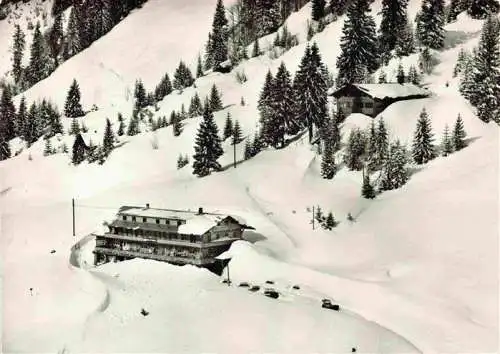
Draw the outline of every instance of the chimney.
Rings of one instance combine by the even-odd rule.
[[[148,203],[146,203],[146,209],[149,209],[150,208],[150,204]]]
[[[204,208],[200,207],[198,209],[198,214],[201,215],[203,214],[203,209]]]

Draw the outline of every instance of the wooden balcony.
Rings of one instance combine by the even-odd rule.
[[[214,263],[216,260],[213,258],[208,258],[202,259],[191,257],[177,257],[165,255],[161,255],[152,253],[147,253],[132,251],[128,251],[117,249],[113,249],[101,247],[95,247],[94,253],[129,258],[139,258],[150,259],[167,262],[175,264],[190,264],[200,266],[202,266]]]

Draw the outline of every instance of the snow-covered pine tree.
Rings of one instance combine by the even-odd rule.
[[[421,9],[416,19],[417,25],[417,31],[416,36],[422,46],[434,49],[442,49],[444,45],[444,27],[445,23],[444,0],[423,0]]]
[[[331,230],[337,226],[338,224],[333,215],[332,212],[329,212],[325,220],[324,225],[323,227],[327,230]]]
[[[176,137],[181,135],[183,126],[182,121],[180,114],[179,114],[174,111],[173,111],[171,115],[171,120],[173,135],[176,136]]]
[[[120,113],[118,113],[118,118],[119,126],[117,131],[117,135],[119,136],[123,136],[125,133],[125,125],[123,115]]]
[[[74,141],[72,149],[72,162],[75,166],[79,164],[85,160],[86,146],[85,142],[80,134],[77,134]]]
[[[271,116],[271,94],[273,90],[274,80],[273,76],[270,70],[268,70],[265,79],[264,85],[260,94],[258,102],[258,108],[260,115],[260,125],[263,130],[263,134],[267,124]],[[268,144],[268,140],[264,137],[265,144]]]
[[[224,108],[223,107],[221,96],[215,84],[213,84],[211,89],[210,96],[210,108],[212,112],[215,112],[220,110]]]
[[[219,136],[217,126],[214,120],[212,112],[206,107],[203,115],[203,119],[199,127],[195,142],[195,153],[193,156],[193,174],[201,177],[209,175],[213,171],[218,171],[221,166],[217,161],[223,154],[223,150],[221,146],[221,142]]]
[[[225,13],[225,9],[222,0],[217,0],[217,3],[214,17],[212,25],[211,40],[211,45],[209,49],[211,52],[212,64],[214,68],[228,59],[228,35],[227,30],[228,22]]]
[[[376,150],[377,152],[375,158],[375,165],[378,169],[382,167],[389,151],[389,143],[388,132],[385,123],[384,119],[381,117],[378,122],[377,131],[376,146],[377,146]]]
[[[253,155],[252,147],[252,143],[251,143],[250,139],[247,139],[245,143],[244,152],[244,159],[246,160],[250,159]]]
[[[337,86],[341,86],[348,83],[363,82],[366,78],[366,73],[372,73],[379,67],[379,52],[374,19],[370,14],[370,10],[368,0],[354,0],[349,7],[347,11],[347,17],[344,23],[343,32],[340,45],[341,49],[341,53],[338,58],[337,63],[338,74],[337,81]]]
[[[398,140],[392,143],[383,167],[380,190],[390,190],[399,188],[407,182],[409,178],[409,172],[407,167],[408,161],[406,148]]]
[[[494,15],[498,13],[500,9],[500,3],[496,0],[467,0],[467,12],[469,16],[475,19],[484,19],[489,16]]]
[[[395,52],[396,56],[400,57],[407,56],[413,53],[415,53],[416,49],[415,42],[415,36],[412,24],[407,20],[406,26],[402,28],[402,29],[397,38],[396,43]]]
[[[326,134],[323,144],[324,144],[324,150],[322,155],[321,168],[321,176],[325,179],[332,179],[336,173],[337,169],[334,152],[335,154],[335,143],[331,135],[332,134]],[[332,124],[331,119],[326,125],[327,129],[332,127],[333,123]]]
[[[166,73],[163,77],[160,82],[156,87],[154,93],[154,97],[157,102],[161,101],[165,96],[169,95],[172,91],[172,86],[168,73]]]
[[[232,136],[233,130],[233,121],[232,121],[230,113],[228,111],[223,132],[223,139],[224,141],[228,138]]]
[[[77,54],[81,51],[83,47],[81,43],[79,29],[79,21],[77,17],[78,13],[77,6],[73,6],[71,10],[65,36],[63,54],[63,58],[68,59]]]
[[[299,125],[293,113],[294,107],[294,92],[292,86],[290,75],[283,61],[279,67],[273,83],[273,88],[270,97],[270,116],[264,128],[265,135],[271,146],[275,148],[283,148],[285,145],[285,134],[291,135],[299,133]]]
[[[196,78],[199,78],[203,76],[203,65],[201,55],[198,55],[197,62],[196,74]]]
[[[53,69],[53,64],[51,59],[48,54],[48,50],[46,46],[45,40],[42,35],[40,29],[40,23],[37,23],[34,30],[32,43],[30,50],[30,62],[27,68],[27,78],[30,84],[32,85],[45,78],[50,74]]]
[[[181,106],[180,116],[180,120],[184,120],[188,118],[188,115],[185,109],[184,103],[182,103]]]
[[[75,118],[74,117],[71,121],[70,129],[69,134],[72,135],[78,135],[80,132],[80,125],[77,119]]]
[[[346,11],[351,1],[347,0],[330,0],[330,11],[331,11],[333,15],[338,17],[343,15]]]
[[[185,88],[189,87],[194,83],[194,79],[190,70],[183,61],[180,61],[179,65],[174,74],[174,79],[173,88],[181,91]]]
[[[467,60],[469,60],[469,53],[462,47],[459,52],[457,57],[457,61],[455,65],[453,73],[453,77],[457,77],[458,75],[462,73],[465,66]]]
[[[253,45],[252,52],[252,57],[257,57],[261,54],[260,49],[259,42],[258,38],[256,38]]]
[[[457,16],[468,8],[467,7],[468,0],[451,0],[448,11],[447,20],[448,23],[454,22],[457,20]]]
[[[114,148],[114,144],[116,139],[113,132],[110,120],[107,117],[106,121],[106,125],[103,138],[103,143],[102,147],[104,155],[107,157],[111,152]]]
[[[20,101],[19,108],[18,112],[16,116],[15,127],[15,134],[20,137],[24,138],[27,141],[25,134],[26,130],[27,120],[27,108],[25,96],[22,96]]]
[[[397,69],[397,82],[400,84],[404,84],[405,82],[405,74],[404,69],[401,62],[400,62]]]
[[[363,198],[368,199],[374,199],[376,196],[375,190],[372,184],[371,183],[370,178],[368,173],[366,173],[363,178],[363,181],[361,194]]]
[[[63,12],[67,9],[72,5],[72,0],[55,0],[52,5],[51,12],[52,16],[55,17]]]
[[[206,70],[208,70],[212,68],[213,66],[212,39],[212,35],[213,34],[209,33],[207,42],[205,46],[204,68]]]
[[[378,135],[377,128],[375,124],[375,120],[372,120],[368,131],[366,135],[367,137],[366,155],[367,165],[367,174],[376,170],[381,166],[377,164],[377,141]]]
[[[255,16],[257,24],[257,35],[262,36],[274,31],[279,27],[280,21],[280,5],[278,1],[274,0],[256,0],[256,7]]]
[[[130,119],[127,130],[127,135],[130,136],[134,136],[140,133],[139,126],[139,119],[137,115],[132,115],[132,117]]]
[[[199,116],[203,114],[203,109],[202,105],[201,100],[197,92],[196,91],[193,97],[192,96],[191,103],[189,109],[189,115],[190,117],[194,117]]]
[[[138,111],[143,108],[147,106],[147,95],[143,83],[141,79],[137,79],[135,83],[134,95],[135,101],[135,109]]]
[[[68,92],[65,104],[65,110],[64,112],[66,117],[73,118],[83,116],[85,115],[82,108],[80,101],[81,96],[80,95],[80,91],[79,86],[75,78],[73,81]]]
[[[0,121],[2,122],[1,129],[2,130],[1,135],[4,140],[8,141],[12,139],[16,136],[16,123],[15,125],[16,117],[16,110],[12,98],[11,89],[7,86],[5,86],[2,92],[0,103]]]
[[[473,62],[472,82],[469,88],[472,90],[470,100],[473,105],[477,107],[477,114],[479,118],[485,122],[493,120],[500,124],[500,22],[498,18],[490,15],[484,23],[481,34],[479,45],[474,55]]]
[[[47,136],[51,137],[57,134],[63,134],[63,126],[61,122],[61,116],[56,106],[50,102],[46,102],[42,107],[43,113],[46,118],[46,124],[49,128]]]
[[[453,151],[453,143],[452,138],[451,138],[448,124],[446,124],[444,130],[441,145],[442,156],[446,156],[450,155]]]
[[[26,43],[25,39],[25,35],[20,26],[16,23],[13,39],[12,51],[13,55],[12,60],[13,64],[12,69],[12,74],[14,78],[15,83],[20,85],[23,72],[22,60],[24,55],[24,51]]]
[[[62,14],[58,14],[56,17],[52,26],[49,31],[48,36],[48,47],[52,58],[54,62],[55,69],[59,64],[60,58],[62,52],[64,41],[63,25]]]
[[[431,124],[428,114],[424,108],[421,112],[419,118],[417,122],[417,126],[414,134],[412,146],[412,156],[415,163],[420,164],[424,164],[435,158],[436,154],[435,151],[435,147],[433,143],[433,136]]]
[[[45,140],[45,144],[44,148],[43,155],[46,156],[52,155],[53,151],[52,144],[51,145],[51,140],[50,138],[46,138]]]
[[[387,83],[387,76],[384,70],[382,68],[379,73],[378,82],[380,84]]]
[[[381,9],[382,18],[379,30],[379,43],[384,57],[390,57],[391,51],[395,49],[399,37],[405,29],[407,24],[407,12],[406,12],[408,0],[383,0],[382,3],[382,11]]]
[[[42,135],[43,129],[42,123],[39,117],[38,109],[34,101],[32,103],[29,109],[26,117],[26,121],[24,127],[24,137],[29,147],[33,142],[34,142]]]
[[[420,76],[415,66],[413,65],[411,65],[409,69],[407,80],[408,82],[413,84],[416,85],[420,85]]]
[[[326,1],[324,0],[312,0],[312,18],[314,21],[318,21],[324,17],[325,15],[325,11]]]
[[[459,151],[467,146],[466,139],[466,133],[464,127],[464,123],[459,113],[453,129],[452,136],[451,138],[453,147],[455,151]]]
[[[314,215],[315,220],[321,225],[323,224],[325,220],[325,216],[324,215],[321,207],[320,206],[316,206],[315,212]]]
[[[314,42],[311,48],[307,46],[295,77],[293,87],[295,99],[295,110],[298,123],[302,127],[307,127],[309,142],[313,140],[313,129],[314,125],[318,129],[322,127],[328,115],[327,101],[327,93],[328,89],[326,69],[322,61],[317,44]]]
[[[361,171],[364,165],[363,161],[366,150],[366,138],[363,132],[358,128],[351,130],[347,145],[346,151],[344,155],[344,161],[347,167],[351,170]]]
[[[243,140],[242,132],[241,129],[240,124],[238,120],[236,120],[233,127],[231,143],[232,145],[236,145],[242,142]]]

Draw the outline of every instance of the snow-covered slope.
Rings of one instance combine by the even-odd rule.
[[[190,166],[178,171],[175,162],[179,153],[191,155],[199,118],[187,119],[182,136],[174,138],[170,127],[124,139],[103,166],[93,165],[70,166],[68,155],[41,156],[42,142],[0,165],[1,184],[4,315],[4,351],[122,352],[131,350],[167,352],[208,351],[345,352],[354,347],[363,352],[407,352],[416,349],[427,352],[491,352],[497,350],[498,315],[498,127],[481,123],[457,91],[457,82],[451,75],[460,45],[443,52],[433,75],[424,78],[434,97],[395,104],[379,115],[387,121],[392,137],[409,141],[422,107],[428,109],[437,139],[445,124],[452,125],[460,112],[470,139],[470,147],[446,158],[438,158],[416,172],[406,186],[369,201],[360,198],[361,175],[342,169],[330,182],[319,177],[319,159],[303,138],[280,151],[268,150],[234,168],[200,179],[192,176]],[[151,0],[105,36],[26,93],[28,101],[49,94],[61,107],[73,76],[79,80],[86,108],[95,103],[101,108],[83,119],[98,140],[107,117],[114,119],[117,111],[130,113],[134,80],[141,77],[150,89],[167,70],[170,74],[181,58],[192,64],[206,37],[215,4],[201,0],[193,2]],[[239,242],[232,247],[231,275],[237,284],[240,280],[262,285],[269,279],[283,295],[278,301],[219,283],[216,277],[200,269],[137,261],[106,265],[89,273],[73,266],[91,262],[91,242],[85,238],[83,254],[71,249],[76,240],[99,228],[122,204],[146,204],[159,207],[217,210],[243,216],[257,231],[246,235],[251,243]],[[221,129],[227,112],[239,120],[246,135],[251,135],[258,120],[256,101],[268,67],[275,71],[281,60],[294,72],[304,51],[306,24],[310,14],[309,5],[289,18],[288,27],[302,42],[275,61],[264,55],[244,62],[235,71],[244,71],[250,80],[240,85],[232,74],[210,74],[198,80],[195,87],[165,97],[156,116],[165,115],[189,102],[196,89],[203,98],[214,82],[222,90],[224,103],[230,106],[214,115]],[[329,68],[334,70],[343,20],[339,20],[314,37]],[[315,205],[332,211],[341,223],[333,232],[311,231],[309,207]],[[468,49],[477,43],[477,23],[461,16],[452,30],[466,32]],[[351,127],[368,125],[369,118],[360,114],[349,117],[342,128],[346,136]],[[342,305],[340,314],[318,308],[322,297],[331,297]],[[71,199],[75,196],[77,205],[76,222],[78,238],[71,237]],[[227,154],[220,161],[229,165],[233,153],[226,141]],[[395,59],[384,70],[391,76],[398,63]],[[405,67],[416,62],[416,55],[403,59]],[[421,2],[412,0],[409,12],[413,14]],[[348,212],[357,219],[353,224],[344,219]],[[146,318],[139,314],[141,307],[151,312]],[[300,291],[289,289],[294,284],[300,285]],[[247,105],[238,105],[243,95]],[[156,138],[159,148],[151,148]],[[241,158],[243,143],[237,148]],[[381,5],[376,0],[373,12]]]

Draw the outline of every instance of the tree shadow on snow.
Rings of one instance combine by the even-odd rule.
[[[257,232],[251,231],[245,231],[243,235],[244,240],[245,240],[251,243],[255,243],[261,241],[267,240],[267,238],[263,235]]]

